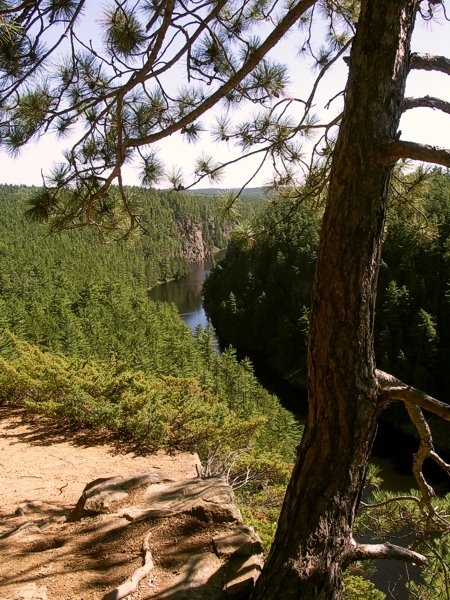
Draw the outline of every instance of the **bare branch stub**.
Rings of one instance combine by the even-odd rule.
[[[347,563],[363,560],[373,560],[377,559],[398,560],[420,565],[426,565],[428,561],[425,556],[412,550],[387,542],[378,544],[366,544],[358,543],[353,539],[350,548],[347,554]]]
[[[410,69],[419,70],[434,71],[438,71],[448,75],[450,75],[450,59],[444,56],[440,56],[429,54],[412,53],[410,59]]]
[[[381,163],[388,165],[393,164],[402,159],[408,159],[437,164],[449,168],[450,166],[450,150],[448,149],[435,146],[400,140],[393,140],[385,145],[379,159]]]
[[[403,112],[416,108],[429,108],[435,110],[439,110],[447,114],[450,114],[450,103],[443,100],[439,98],[428,96],[418,98],[408,97],[404,99],[403,106]]]
[[[408,385],[392,375],[377,369],[376,374],[378,383],[380,390],[380,407],[383,408],[392,402],[401,401],[417,406],[442,418],[450,422],[450,405],[436,399],[418,389]]]

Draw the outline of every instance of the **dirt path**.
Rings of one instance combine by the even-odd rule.
[[[0,600],[39,599],[58,600],[101,598],[106,591],[128,576],[132,567],[129,557],[139,566],[139,548],[145,528],[141,525],[135,527],[135,536],[127,533],[126,539],[119,538],[107,515],[96,521],[85,518],[82,531],[79,524],[64,524],[64,515],[77,501],[87,483],[102,477],[127,476],[150,471],[159,472],[175,480],[196,477],[196,456],[186,453],[169,456],[163,453],[141,456],[117,446],[109,436],[87,431],[73,434],[47,419],[8,407],[0,407]],[[45,531],[35,531],[30,523],[37,518],[46,522]],[[11,528],[19,528],[25,525],[25,529],[15,536],[10,536]],[[108,545],[99,550],[99,533]],[[130,597],[139,598],[144,597],[139,594]]]
[[[109,436],[87,431],[74,434],[49,420],[37,415],[27,415],[24,411],[0,406],[0,517],[15,511],[19,503],[28,500],[44,500],[69,505],[74,504],[81,494],[86,484],[101,477],[124,475],[156,470],[176,480],[196,476],[195,455],[185,453],[170,456],[162,452],[145,456],[139,456],[113,443]]]

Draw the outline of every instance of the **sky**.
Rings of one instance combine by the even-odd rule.
[[[67,139],[61,142],[48,132],[38,142],[32,142],[23,149],[18,157],[12,158],[0,150],[0,183],[35,185],[42,185],[42,175],[49,171],[53,163],[61,161],[61,152],[68,147]],[[200,142],[194,145],[186,143],[181,135],[176,134],[157,144],[161,157],[167,166],[179,167],[186,173],[186,184],[192,181],[192,159],[201,153],[212,154],[217,161],[224,161],[238,155],[240,151],[230,145],[213,145],[207,134],[203,134]],[[445,147],[450,147],[450,116],[430,109],[415,109],[406,112],[400,121],[401,139]],[[293,74],[287,95],[304,97],[314,75],[307,62],[297,57],[298,38],[294,30],[275,49],[276,55],[287,61]],[[432,23],[418,22],[414,32],[413,51],[450,56],[450,23],[442,19]],[[412,71],[408,79],[406,96],[436,96],[450,102],[450,77],[440,73],[420,71]],[[326,101],[344,87],[347,70],[346,66],[341,59],[331,70],[321,86],[315,107],[318,113],[324,114]],[[224,188],[239,187],[247,182],[259,161],[246,161],[227,169],[224,179],[214,186]],[[124,169],[124,180],[127,185],[139,185],[138,166],[129,166]],[[264,185],[270,180],[271,170],[268,164],[249,185],[253,187]],[[222,110],[218,109],[202,120],[206,125]],[[207,180],[203,180],[198,187],[213,187]],[[338,106],[332,106],[330,112],[336,113]]]

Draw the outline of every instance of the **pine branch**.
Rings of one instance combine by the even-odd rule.
[[[432,97],[427,95],[428,96],[417,98],[408,97],[404,99],[403,106],[403,112],[407,112],[405,111],[416,108],[427,108],[436,109],[446,113],[450,115],[450,103],[443,100],[439,98]]]
[[[434,71],[438,71],[450,75],[450,59],[443,56],[439,56],[428,54],[412,53],[410,59],[410,69],[419,70]]]
[[[445,148],[406,141],[398,140],[394,140],[385,145],[380,159],[383,164],[390,165],[401,159],[409,159],[438,164],[445,167],[450,167],[450,150]]]
[[[187,126],[196,120],[217,103],[221,99],[236,88],[241,82],[259,63],[262,59],[278,42],[306,11],[315,4],[318,0],[300,0],[280,21],[264,41],[250,56],[246,63],[218,89],[213,93],[202,103],[184,117],[180,119],[175,123],[155,133],[144,137],[129,139],[126,143],[126,147],[133,148],[153,143],[171,135]]]
[[[154,65],[156,58],[156,54],[153,49],[152,54],[140,70],[132,75],[127,83],[122,90],[124,94],[129,91],[139,83],[145,82],[151,72],[153,77],[157,77],[168,71],[171,67],[179,61],[186,52],[200,36],[204,31],[207,24],[217,17],[224,5],[226,5],[226,0],[220,0],[215,6],[209,15],[202,20],[200,25],[194,33],[187,37],[186,42],[174,56],[162,66],[155,69]]]

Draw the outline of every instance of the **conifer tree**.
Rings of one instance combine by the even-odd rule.
[[[101,46],[82,40],[78,24],[81,12],[89,7],[87,0],[46,0],[16,4],[11,0],[0,0],[1,144],[13,153],[30,140],[52,129],[66,136],[77,122],[83,130],[66,154],[66,160],[49,175],[42,191],[35,198],[31,214],[37,218],[51,218],[56,227],[91,225],[101,231],[125,230],[140,223],[139,210],[123,187],[122,167],[133,159],[140,160],[143,180],[148,186],[158,182],[165,168],[152,144],[178,131],[194,142],[203,134],[202,116],[219,101],[231,106],[249,100],[259,107],[255,116],[233,126],[227,115],[217,120],[215,140],[236,143],[242,152],[272,159],[276,187],[295,189],[296,171],[303,172],[303,198],[322,196],[329,184],[311,305],[308,360],[309,415],[281,515],[274,544],[254,592],[253,599],[294,598],[329,600],[342,598],[342,570],[352,561],[380,557],[397,558],[423,564],[427,559],[416,552],[388,544],[362,544],[355,540],[353,527],[379,415],[388,403],[402,401],[423,438],[415,470],[430,518],[435,516],[431,491],[420,472],[426,455],[450,471],[432,449],[422,408],[450,420],[450,407],[376,369],[373,345],[374,306],[388,188],[394,163],[409,158],[450,166],[450,151],[403,141],[398,129],[401,113],[419,106],[450,112],[448,103],[438,98],[404,98],[405,82],[410,69],[436,70],[450,74],[449,59],[410,53],[410,43],[416,17],[431,18],[437,9],[446,18],[445,0],[298,0],[285,5],[274,0],[195,2],[162,1],[112,2],[103,13]],[[319,72],[311,92],[299,98],[286,97],[287,71],[267,54],[295,23],[304,23],[301,50],[313,54]],[[332,65],[349,53],[349,77],[345,87],[343,112],[319,123],[313,111],[318,85]],[[195,164],[197,179],[217,177],[225,166],[204,155]],[[182,63],[188,85],[171,90],[166,74]],[[318,131],[309,160],[303,156],[302,141]],[[175,190],[186,186],[177,170],[168,174]],[[48,65],[62,51],[67,56],[48,72]],[[326,27],[313,27],[319,13]]]

